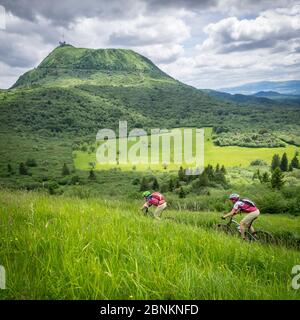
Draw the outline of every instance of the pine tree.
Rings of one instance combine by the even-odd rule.
[[[184,181],[185,179],[185,171],[182,166],[181,166],[178,172],[178,175],[179,181]]]
[[[10,173],[12,173],[13,170],[11,164],[8,164],[7,167],[7,171]]]
[[[186,195],[185,194],[183,187],[180,187],[179,194],[179,198],[185,198]]]
[[[145,191],[149,188],[148,187],[147,181],[145,177],[143,177],[140,183],[140,191]]]
[[[227,173],[224,165],[222,165],[221,169],[220,169],[223,174],[225,175]]]
[[[288,160],[287,155],[288,154],[284,153],[281,160],[280,167],[281,171],[285,172],[288,171]]]
[[[214,180],[214,174],[215,174],[213,166],[209,165],[204,169],[204,173],[205,171],[207,175],[209,180],[212,180],[210,181]]]
[[[70,175],[70,171],[66,163],[64,163],[62,170],[62,174],[63,176]]]
[[[300,168],[299,165],[299,161],[296,155],[295,155],[293,159],[291,161],[291,165],[292,167],[297,169]]]
[[[279,167],[280,167],[280,158],[278,154],[275,154],[273,157],[272,161],[271,168],[272,171]]]
[[[288,171],[291,172],[292,172],[294,168],[293,167],[291,163],[289,165]]]
[[[88,179],[91,180],[96,180],[96,176],[94,171],[92,168],[89,173],[89,175]]]
[[[205,187],[209,185],[209,180],[206,172],[205,171],[199,176],[199,180],[198,185],[201,187]]]
[[[284,179],[283,181],[284,176],[282,172],[278,166],[272,173],[271,181],[271,185],[273,189],[276,189],[280,190],[282,188],[284,184]]]
[[[171,191],[171,193],[174,189],[174,183],[172,178],[170,178],[169,182],[169,186],[168,187],[169,191]]]
[[[28,171],[24,163],[22,161],[19,165],[19,171],[20,175],[28,175]]]
[[[253,175],[252,180],[258,179],[261,183],[262,176],[261,178],[261,176],[259,168]]]
[[[156,178],[154,178],[152,185],[152,189],[156,191],[157,190],[159,190],[159,184]]]
[[[218,163],[216,166],[215,172],[218,173],[219,173],[220,169],[220,165]]]
[[[262,176],[261,177],[261,181],[260,179],[261,183],[266,183],[270,182],[270,177],[268,172],[264,172]]]

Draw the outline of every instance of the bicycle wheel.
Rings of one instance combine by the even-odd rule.
[[[233,235],[237,233],[233,228],[226,224],[219,224],[215,226],[217,230],[218,230],[227,234]]]
[[[273,244],[275,243],[275,239],[271,233],[264,231],[258,230],[255,235],[252,235],[255,239],[256,240],[262,243]]]

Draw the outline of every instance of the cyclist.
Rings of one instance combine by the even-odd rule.
[[[160,220],[162,212],[162,211],[166,209],[167,205],[167,203],[164,196],[160,193],[158,192],[154,192],[152,193],[148,191],[144,191],[146,192],[143,192],[143,197],[145,198],[145,202],[142,208],[141,209],[146,211],[146,213],[151,205],[155,206],[156,208],[154,212],[154,217],[159,220]]]
[[[240,229],[241,235],[244,240],[246,240],[245,235],[245,230],[251,226],[250,229],[251,233],[255,235],[255,231],[252,225],[254,220],[258,218],[260,212],[255,203],[248,199],[240,199],[240,196],[237,194],[232,194],[228,197],[234,205],[231,211],[227,214],[223,215],[223,219],[233,216],[240,212],[245,213],[246,213],[246,215],[240,222]]]

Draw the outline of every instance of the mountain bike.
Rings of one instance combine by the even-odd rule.
[[[255,219],[254,219],[245,231],[245,236],[246,240],[251,241],[258,241],[262,243],[274,244],[275,240],[272,234],[266,231],[262,230],[258,230],[253,234],[251,231],[251,226]],[[239,235],[240,237],[240,226],[239,222],[235,220],[232,216],[227,223],[223,224],[219,224],[217,225],[217,229],[227,234],[234,235]]]

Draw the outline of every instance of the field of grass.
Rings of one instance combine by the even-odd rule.
[[[97,199],[81,200],[76,198],[56,197],[39,193],[1,190],[0,197],[0,265],[5,266],[7,278],[5,290],[0,290],[0,299],[181,299],[300,299],[300,292],[291,288],[291,271],[293,266],[300,263],[300,252],[283,247],[244,243],[239,239],[221,234],[206,225],[217,219],[217,214],[167,211],[164,220],[158,221],[140,215],[136,202],[104,201]],[[299,217],[278,216],[262,216],[259,223],[270,232],[279,227],[294,234],[299,234]],[[179,223],[166,218],[170,216],[189,220],[184,223]]]
[[[260,159],[270,163],[274,154],[276,153],[281,156],[285,151],[290,159],[294,156],[296,150],[300,150],[296,146],[288,144],[284,147],[272,148],[251,148],[235,146],[228,146],[222,147],[214,145],[212,139],[212,128],[205,128],[204,149],[204,161],[205,165],[209,164],[214,165],[218,164],[228,167],[240,166],[244,167],[248,167],[253,160]],[[148,160],[151,156],[141,158],[142,162],[141,164],[135,164],[131,163],[125,164],[101,164],[96,162],[96,153],[91,151],[91,153],[79,151],[74,151],[74,164],[76,168],[85,170],[89,168],[92,161],[96,163],[96,169],[108,169],[117,167],[126,170],[131,170],[134,165],[137,170],[144,170],[148,169],[157,170],[164,170],[164,163],[162,160],[162,149],[160,146],[160,159],[159,164],[148,164]],[[174,150],[171,142],[171,163],[167,166],[167,170],[171,170],[178,169],[180,165],[173,163],[174,155]],[[196,143],[195,134],[195,129],[193,129],[193,152],[195,152],[195,141]],[[137,142],[128,142],[128,149],[133,146]],[[151,151],[151,147],[149,142],[149,156]],[[167,135],[173,135],[172,131]],[[188,164],[184,163],[183,166],[188,166]],[[118,146],[119,142],[117,140],[116,145]],[[193,167],[193,163],[189,164]]]

